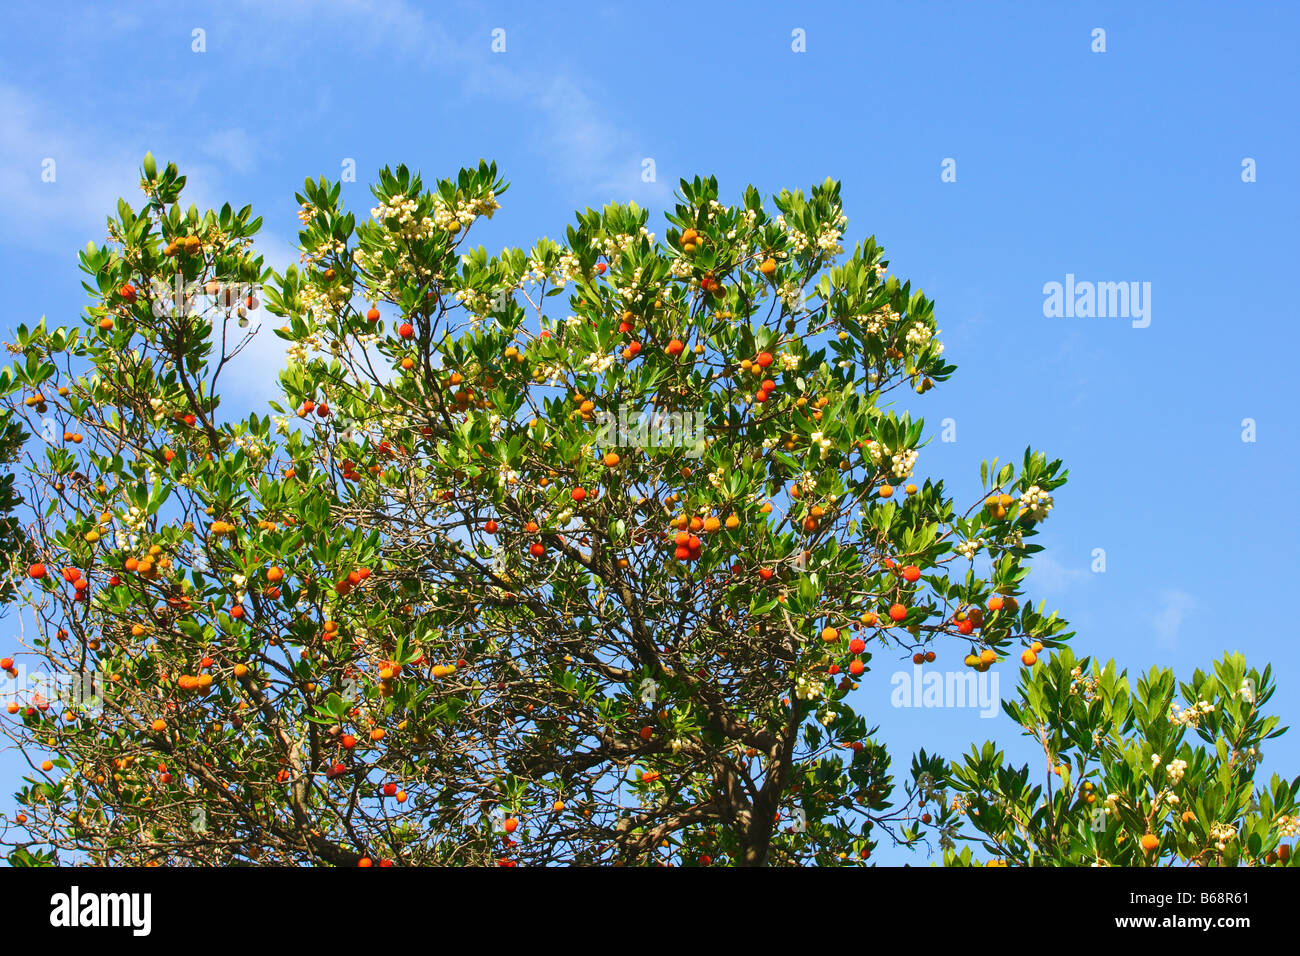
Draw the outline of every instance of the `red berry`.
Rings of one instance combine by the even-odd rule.
[[[904,620],[907,615],[907,609],[904,605],[896,603],[889,608],[889,615],[892,620],[896,622]]]
[[[413,326],[409,323],[403,323],[399,326],[398,333],[401,338],[408,339],[412,337],[414,333]]]
[[[915,582],[920,578],[921,572],[919,568],[913,565],[909,565],[902,570],[902,577],[909,582]]]

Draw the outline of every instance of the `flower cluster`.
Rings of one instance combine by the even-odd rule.
[[[921,349],[931,340],[933,333],[931,329],[923,322],[915,322],[908,330],[905,338],[908,345],[917,350]]]
[[[906,449],[892,455],[892,474],[899,479],[904,479],[911,476],[913,470],[918,457],[918,452],[913,449]]]
[[[1053,500],[1050,494],[1037,485],[1033,485],[1021,496],[1020,503],[1022,509],[1035,521],[1041,521],[1045,519],[1053,506]]]
[[[1168,715],[1169,722],[1177,726],[1192,728],[1198,728],[1203,716],[1214,711],[1216,706],[1207,701],[1201,701],[1185,710],[1176,701],[1171,704]]]
[[[790,225],[783,215],[776,218],[777,224],[789,235],[794,253],[803,253],[815,248],[818,252],[835,255],[844,251],[840,241],[849,218],[841,212],[833,220],[819,224],[821,228],[816,237],[812,237]]]
[[[1226,849],[1227,843],[1237,837],[1237,828],[1229,824],[1223,823],[1216,823],[1211,827],[1209,835],[1211,840],[1215,841],[1216,849],[1222,853]]]
[[[867,335],[880,336],[884,334],[890,325],[898,321],[900,317],[888,304],[864,316],[857,316],[856,320],[861,321],[865,320],[865,330]]]
[[[388,203],[382,202],[371,210],[372,219],[388,224],[389,220],[396,220],[395,232],[402,237],[408,239],[427,239],[432,237],[437,227],[445,228],[434,218],[423,216],[417,219],[416,215],[419,205],[418,200],[413,197],[393,197]]]
[[[796,680],[795,693],[797,698],[801,700],[811,700],[816,698],[822,694],[823,690],[823,685],[821,680],[816,680],[807,675],[799,675]]]

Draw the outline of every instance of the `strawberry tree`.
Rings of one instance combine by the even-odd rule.
[[[1249,670],[1241,654],[1226,654],[1207,674],[1197,669],[1188,683],[1179,683],[1169,668],[1154,668],[1134,684],[1109,661],[1104,666],[1064,649],[1021,673],[1017,702],[1004,702],[1004,710],[1044,752],[1039,769],[1007,767],[1002,753],[990,742],[938,774],[923,753],[912,769],[927,797],[948,865],[971,866],[977,857],[969,845],[958,851],[956,839],[976,841],[988,865],[1219,866],[1291,864],[1293,838],[1300,833],[1300,778],[1289,782],[1274,775],[1265,786],[1254,783],[1264,741],[1286,732],[1264,708],[1275,690],[1270,668]]]
[[[140,208],[121,202],[103,243],[81,254],[91,301],[79,326],[19,328],[10,391],[18,415],[37,397],[68,440],[28,449],[31,558],[23,599],[36,631],[8,663],[94,684],[94,695],[13,700],[7,728],[33,766],[4,835],[16,863],[80,854],[105,862],[321,862],[340,865],[607,863],[744,864],[863,862],[879,840],[919,837],[877,731],[880,708],[853,692],[874,654],[973,669],[1063,645],[1066,624],[1022,593],[1034,536],[1065,476],[1060,464],[1028,449],[1018,465],[983,465],[983,494],[960,505],[921,467],[924,424],[896,404],[949,378],[931,301],[896,276],[871,237],[846,250],[839,183],[723,204],[715,179],[684,180],[661,239],[633,203],[580,213],[563,238],[492,254],[469,239],[477,221],[493,216],[508,186],[488,162],[430,184],[404,167],[381,171],[368,217],[344,210],[341,184],[308,180],[299,196],[301,263],[276,274],[256,254],[251,210],[182,208],[184,177],[145,158]],[[285,343],[286,359],[270,409],[235,412],[221,377],[243,350],[261,348],[268,328]]]

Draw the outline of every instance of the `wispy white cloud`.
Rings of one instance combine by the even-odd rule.
[[[67,251],[90,239],[103,240],[105,218],[115,211],[118,197],[138,205],[139,165],[144,152],[129,144],[154,140],[154,153],[161,159],[173,156],[183,167],[187,177],[186,200],[202,207],[209,206],[221,191],[225,170],[246,171],[251,168],[252,143],[240,130],[214,131],[199,152],[210,159],[201,159],[187,142],[172,142],[150,130],[124,128],[122,119],[115,128],[68,122],[50,105],[10,84],[0,83],[0,220],[23,224],[23,228],[0,234],[0,244],[14,243],[45,250]],[[46,169],[52,171],[52,182],[42,176]]]
[[[417,5],[400,0],[335,0],[266,4],[257,0],[245,0],[249,17],[270,17],[280,22],[328,24],[348,31],[349,40],[359,51],[378,50],[420,70],[438,71],[451,75],[466,93],[533,118],[520,128],[553,174],[588,193],[598,191],[617,201],[661,202],[672,195],[667,183],[642,181],[643,139],[634,131],[610,119],[600,104],[600,90],[563,70],[542,71],[515,65],[507,38],[507,53],[489,53],[490,35],[483,34],[477,47],[454,35]]]
[[[1149,620],[1155,634],[1157,643],[1164,649],[1176,647],[1183,624],[1190,614],[1195,611],[1200,603],[1194,595],[1178,589],[1170,589],[1161,593],[1156,611]]]
[[[233,128],[213,132],[204,139],[200,147],[203,153],[219,161],[235,172],[243,174],[253,171],[256,165],[257,147],[253,138],[243,128]]]
[[[1053,594],[1059,594],[1068,590],[1086,579],[1090,572],[1084,568],[1072,568],[1065,565],[1049,551],[1045,550],[1032,557],[1030,565],[1029,586],[1035,591]]]

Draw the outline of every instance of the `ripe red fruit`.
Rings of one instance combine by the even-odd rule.
[[[902,577],[909,582],[915,582],[920,578],[921,572],[919,568],[913,565],[909,565],[902,570]]]
[[[773,571],[768,568],[762,568],[757,572],[762,580],[769,580],[773,575]]]
[[[511,834],[515,832],[518,826],[518,820],[514,817],[509,817],[504,821],[503,828],[507,834]]]
[[[855,637],[850,641],[849,648],[850,653],[855,654],[861,654],[865,649],[865,643],[861,638]]]
[[[849,663],[849,673],[854,676],[859,676],[864,672],[865,666],[861,660],[856,659]]]
[[[390,797],[395,795],[397,791],[397,787],[396,783],[390,782],[384,784],[382,790],[384,795]]]
[[[0,660],[0,670],[9,670],[13,668],[13,659],[10,657],[6,657]]]
[[[379,320],[380,316],[380,311],[376,308],[372,307],[368,311],[366,315],[367,320],[371,322],[375,322]]]
[[[598,263],[596,267],[598,273],[603,275],[606,271],[607,267],[605,263]]]
[[[576,502],[582,502],[586,497],[586,493],[584,489],[579,487],[572,490],[571,495],[572,500]]]
[[[350,749],[354,748],[357,742],[357,738],[353,735],[349,734],[344,734],[341,739],[341,743],[344,749]]]
[[[889,608],[889,615],[892,621],[899,622],[905,619],[907,615],[907,609],[904,605],[896,603]]]
[[[323,418],[327,417],[329,413],[329,408],[326,402],[321,402],[316,407],[315,412],[318,417]]]
[[[653,735],[653,728],[648,725],[641,727],[639,734],[643,740],[649,741]]]
[[[974,622],[968,618],[957,624],[957,630],[964,635],[968,635],[972,633],[974,629]]]
[[[763,390],[759,390],[755,395],[754,401],[759,404],[765,403],[768,397],[768,393]]]
[[[683,352],[685,345],[679,340],[675,338],[668,343],[665,349],[667,354],[674,357],[678,356]]]
[[[757,364],[762,368],[767,368],[772,364],[774,360],[772,355],[767,352],[762,352],[757,357]]]
[[[121,298],[129,304],[136,302],[137,294],[135,288],[128,283],[121,286],[118,291]]]
[[[776,383],[771,379],[765,379],[760,386],[762,390],[770,394],[776,390]]]
[[[243,618],[245,612],[243,606],[237,605],[231,609],[230,614],[231,617],[238,620]]]
[[[47,575],[47,571],[46,566],[42,563],[36,563],[29,567],[28,573],[31,578],[38,580],[44,579]]]
[[[368,857],[362,857],[357,864],[360,867],[367,868],[373,866],[373,861]]]
[[[414,333],[414,327],[409,323],[403,323],[399,326],[398,333],[401,338],[408,339],[412,337]]]
[[[530,553],[535,557],[539,557],[543,556],[545,552],[545,548],[543,544],[539,542],[535,542],[530,547]]]
[[[498,528],[497,521],[489,519],[484,526],[484,531],[488,534],[495,534]]]

